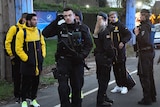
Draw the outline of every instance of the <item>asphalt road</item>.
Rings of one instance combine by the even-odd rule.
[[[119,93],[111,93],[110,90],[113,89],[116,84],[115,83],[113,72],[111,74],[111,79],[108,88],[107,93],[109,98],[114,100],[114,105],[113,103],[112,107],[144,107],[142,106],[137,104],[138,101],[141,100],[142,96],[142,89],[140,84],[139,79],[136,73],[137,73],[137,58],[133,57],[127,59],[127,68],[130,72],[132,76],[135,80],[136,82],[136,86],[126,94],[124,95],[123,95]],[[83,107],[96,107],[96,101],[97,87],[97,83],[95,71],[95,62],[91,62],[87,65],[92,68],[91,69],[90,71],[86,71],[85,81],[83,89],[84,96],[86,96],[83,99]],[[55,86],[50,86],[46,88],[42,89],[38,91],[38,97],[37,97],[39,104],[40,102],[41,107],[60,107],[58,94],[57,89],[57,84],[53,85]],[[147,107],[160,107],[160,81],[160,64],[158,65],[156,64],[157,58],[160,54],[160,50],[156,50],[156,54],[154,66],[154,71],[155,81],[157,92],[157,102]],[[22,105],[18,104],[14,104],[12,101],[11,103],[3,106],[1,107],[19,107]]]

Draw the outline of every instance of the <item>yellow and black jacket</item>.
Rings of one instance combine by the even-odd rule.
[[[10,27],[7,33],[5,41],[5,48],[7,52],[8,55],[10,56],[14,56],[14,52],[12,51],[16,51],[12,49],[16,46],[15,45],[15,44],[16,43],[12,44],[12,42],[14,38],[15,35],[16,37],[17,30],[21,29],[24,27],[24,24],[20,24],[18,20],[18,23],[17,24]],[[13,45],[14,45],[13,47],[12,45]],[[17,28],[18,26],[18,29]]]
[[[23,29],[21,30],[17,33],[16,42],[16,52],[17,54],[20,58],[22,60],[21,69],[20,69],[23,75],[37,75],[35,76],[39,75],[42,70],[42,67],[43,59],[46,55],[46,48],[44,38],[42,34],[40,33],[39,35],[39,32],[37,28],[38,27],[30,27],[24,26],[24,29],[26,29],[26,37],[24,37],[24,31]]]

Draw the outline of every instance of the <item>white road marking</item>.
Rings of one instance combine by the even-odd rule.
[[[86,96],[97,91],[98,89],[99,88],[95,88],[91,90],[82,94],[85,96]],[[110,85],[116,82],[115,81],[115,80],[111,81],[110,81],[108,85]],[[137,72],[137,70],[130,72],[131,75]],[[60,107],[60,104],[57,105],[53,107]]]

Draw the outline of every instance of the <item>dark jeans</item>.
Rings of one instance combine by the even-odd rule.
[[[39,76],[26,75],[22,75],[22,101],[25,101],[28,94],[29,92],[30,94],[31,100],[35,99],[37,96],[38,87],[39,83]]]
[[[16,57],[15,58],[11,60],[12,68],[12,75],[14,86],[14,95],[16,98],[20,98],[21,96],[21,79],[20,66],[20,59]]]
[[[141,53],[140,54],[138,64],[138,73],[140,80],[141,85],[143,89],[143,99],[147,101],[152,101],[152,98],[153,100],[156,96],[156,91],[154,79],[153,73],[153,69],[154,53],[152,52],[143,52]]]
[[[116,61],[114,65],[113,63],[113,70],[116,82],[117,86],[121,87],[125,86],[126,88],[127,84],[126,71],[126,62],[124,61],[117,61],[117,63]]]
[[[59,84],[58,89],[61,105],[61,107],[82,107],[81,90],[83,86],[84,80],[84,64],[82,62],[78,64],[77,63],[75,64],[73,60],[69,58],[60,58],[57,63],[57,66],[59,74],[58,80]],[[70,87],[71,87],[72,97],[71,96],[71,101],[70,103],[69,97],[70,91]],[[69,84],[70,81],[70,85]]]

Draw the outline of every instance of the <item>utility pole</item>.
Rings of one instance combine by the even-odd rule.
[[[0,79],[5,80],[3,79],[10,80],[11,80],[11,65],[9,57],[5,56],[4,52],[3,41],[7,31],[8,31],[9,26],[13,25],[14,23],[15,25],[15,13],[14,4],[14,0],[0,0]]]
[[[126,0],[127,4],[126,2],[126,25],[128,29],[132,32],[132,31],[135,26],[135,16],[136,10],[135,6],[136,2],[135,4],[136,0]],[[135,41],[135,37],[133,33],[132,35],[132,43],[133,45]]]
[[[66,8],[67,2],[67,0],[63,0],[63,8]]]

